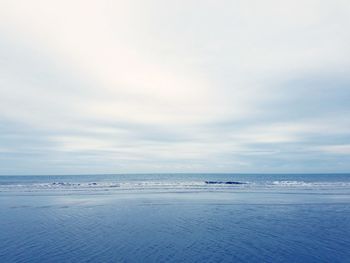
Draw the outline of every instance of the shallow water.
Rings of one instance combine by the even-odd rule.
[[[0,262],[350,262],[350,197],[349,176],[337,175],[328,180],[318,178],[310,179],[307,175],[288,178],[275,175],[267,176],[263,179],[257,175],[242,178],[237,175],[192,175],[188,177],[163,175],[145,176],[138,175],[130,179],[110,176],[104,177],[84,177],[10,178],[0,178]],[[204,180],[233,180],[249,182],[243,185],[205,185]],[[109,186],[118,183],[118,188]]]

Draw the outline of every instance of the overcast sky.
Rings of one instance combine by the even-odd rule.
[[[1,0],[0,5],[0,174],[50,174],[172,172],[350,172],[350,0],[237,0],[181,0],[171,1],[163,0],[93,1],[81,0],[39,1]]]

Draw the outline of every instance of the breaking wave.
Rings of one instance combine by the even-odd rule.
[[[134,181],[112,182],[69,182],[59,181],[40,183],[26,183],[0,184],[0,192],[17,191],[23,192],[44,191],[124,191],[128,190],[133,191],[206,191],[240,191],[247,190],[251,191],[268,190],[281,190],[288,189],[311,190],[338,189],[350,189],[350,182],[312,182],[298,181],[279,180],[275,181],[254,182],[222,181]]]

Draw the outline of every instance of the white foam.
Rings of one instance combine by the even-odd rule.
[[[205,181],[134,181],[112,182],[60,182],[40,183],[12,184],[0,185],[0,192],[17,191],[30,191],[28,192],[39,191],[109,191],[131,190],[138,191],[146,190],[167,191],[226,191],[255,190],[302,189],[316,190],[329,189],[350,189],[350,182],[316,182],[294,181],[281,180],[281,181],[249,182],[244,182],[244,184],[206,184]]]

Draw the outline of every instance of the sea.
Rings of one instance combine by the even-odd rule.
[[[180,174],[161,174],[72,175],[56,176],[0,176],[0,263],[21,262],[213,262],[350,262],[350,174]]]

